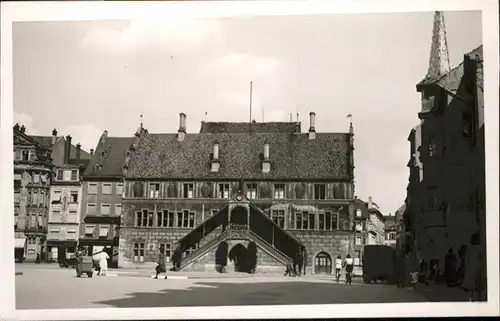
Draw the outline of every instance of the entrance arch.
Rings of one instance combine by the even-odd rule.
[[[243,245],[240,242],[233,247],[229,253],[228,258],[232,261],[234,262],[235,272],[248,272],[247,256],[248,256],[247,248]]]
[[[325,252],[321,252],[316,255],[316,256],[314,260],[314,268],[315,274],[331,274],[332,270],[332,259],[330,255]]]
[[[240,206],[238,206],[231,210],[230,217],[230,223],[232,223],[238,225],[248,225],[248,212],[247,208]]]

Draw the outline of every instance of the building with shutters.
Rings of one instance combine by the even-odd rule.
[[[416,87],[422,98],[422,108],[419,114],[420,123],[410,134],[409,138],[411,145],[410,174],[404,223],[407,234],[405,242],[407,251],[417,251],[420,257],[431,264],[438,263],[442,273],[444,266],[444,258],[450,248],[456,253],[463,246],[480,246],[485,256],[485,219],[484,106],[482,69],[483,59],[482,46],[464,55],[463,62],[452,69],[449,64],[444,18],[442,12],[436,12],[431,49],[430,65],[427,76]]]
[[[305,249],[305,265],[308,273],[331,273],[333,257],[353,253],[353,203],[354,199],[353,128],[347,133],[316,133],[315,114],[310,112],[310,129],[303,134],[300,122],[266,123],[233,123],[203,122],[199,133],[186,133],[186,114],[180,114],[180,125],[177,134],[154,134],[140,128],[128,151],[123,166],[125,181],[120,237],[119,266],[125,267],[154,265],[157,261],[159,247],[165,248],[167,258],[171,260],[175,247],[180,251],[182,258],[179,268],[186,270],[212,271],[225,265],[228,271],[248,271],[256,262],[256,270],[284,272],[284,266],[293,260],[299,249]]]
[[[91,155],[82,149],[79,143],[74,149],[71,142],[72,138],[68,135],[65,139],[64,144],[63,163],[58,165],[55,165],[53,169],[54,174],[50,190],[50,200],[48,222],[47,249],[48,253],[48,260],[57,262],[69,259],[75,254],[78,242],[80,218],[81,198],[81,175],[89,163]]]
[[[42,260],[46,251],[47,220],[49,205],[49,196],[53,165],[51,156],[52,146],[48,146],[39,139],[27,134],[25,126],[20,126],[16,124],[13,129],[14,165],[14,201],[15,257],[16,261],[21,262],[25,260],[33,261],[39,256]]]
[[[119,230],[122,211],[123,177],[122,169],[128,149],[134,141],[134,137],[110,137],[105,130],[99,140],[95,152],[92,151],[92,157],[88,166],[82,175],[81,208],[79,236],[79,245],[88,248],[91,254],[104,250],[109,254],[110,258],[108,263],[108,267],[117,267],[118,263]]]

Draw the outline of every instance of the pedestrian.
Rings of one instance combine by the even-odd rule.
[[[38,253],[37,252],[36,259],[36,264],[40,264],[41,260],[40,258],[40,254]]]
[[[99,274],[103,276],[106,276],[108,267],[107,260],[110,258],[108,254],[105,250],[101,250],[103,251],[99,254],[99,260],[100,272]]]
[[[339,254],[335,260],[335,276],[337,283],[339,282],[342,266],[342,260],[340,255]]]
[[[351,254],[347,254],[346,258],[343,265],[345,266],[346,272],[346,284],[351,285],[352,283],[352,273],[354,265],[353,257],[352,259],[350,255]]]
[[[297,262],[298,266],[298,275],[301,276],[302,276],[302,271],[304,260],[303,254],[303,250],[301,248],[298,252]]]
[[[158,279],[158,275],[162,273],[165,273],[165,279],[167,279],[166,270],[166,264],[165,251],[163,246],[164,245],[160,246],[160,250],[158,264],[156,267],[156,274],[155,279]]]
[[[410,285],[412,289],[415,289],[416,285],[418,282],[418,277],[419,273],[418,272],[419,270],[418,261],[414,253],[410,253],[408,257],[409,257],[409,263],[410,281]]]
[[[294,276],[293,273],[293,268],[291,263],[287,263],[285,272],[284,276],[288,276],[290,277]]]

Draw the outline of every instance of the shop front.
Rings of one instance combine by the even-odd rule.
[[[15,261],[21,263],[25,260],[26,256],[26,242],[27,238],[24,236],[16,236],[14,242],[14,249]]]
[[[48,254],[47,261],[51,262],[55,262],[59,263],[59,265],[63,267],[72,266],[77,247],[77,241],[61,241],[47,240],[47,246]]]

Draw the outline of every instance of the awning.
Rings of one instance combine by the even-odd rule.
[[[15,238],[15,248],[24,248],[25,246],[26,241],[26,237],[21,237],[23,238]]]

